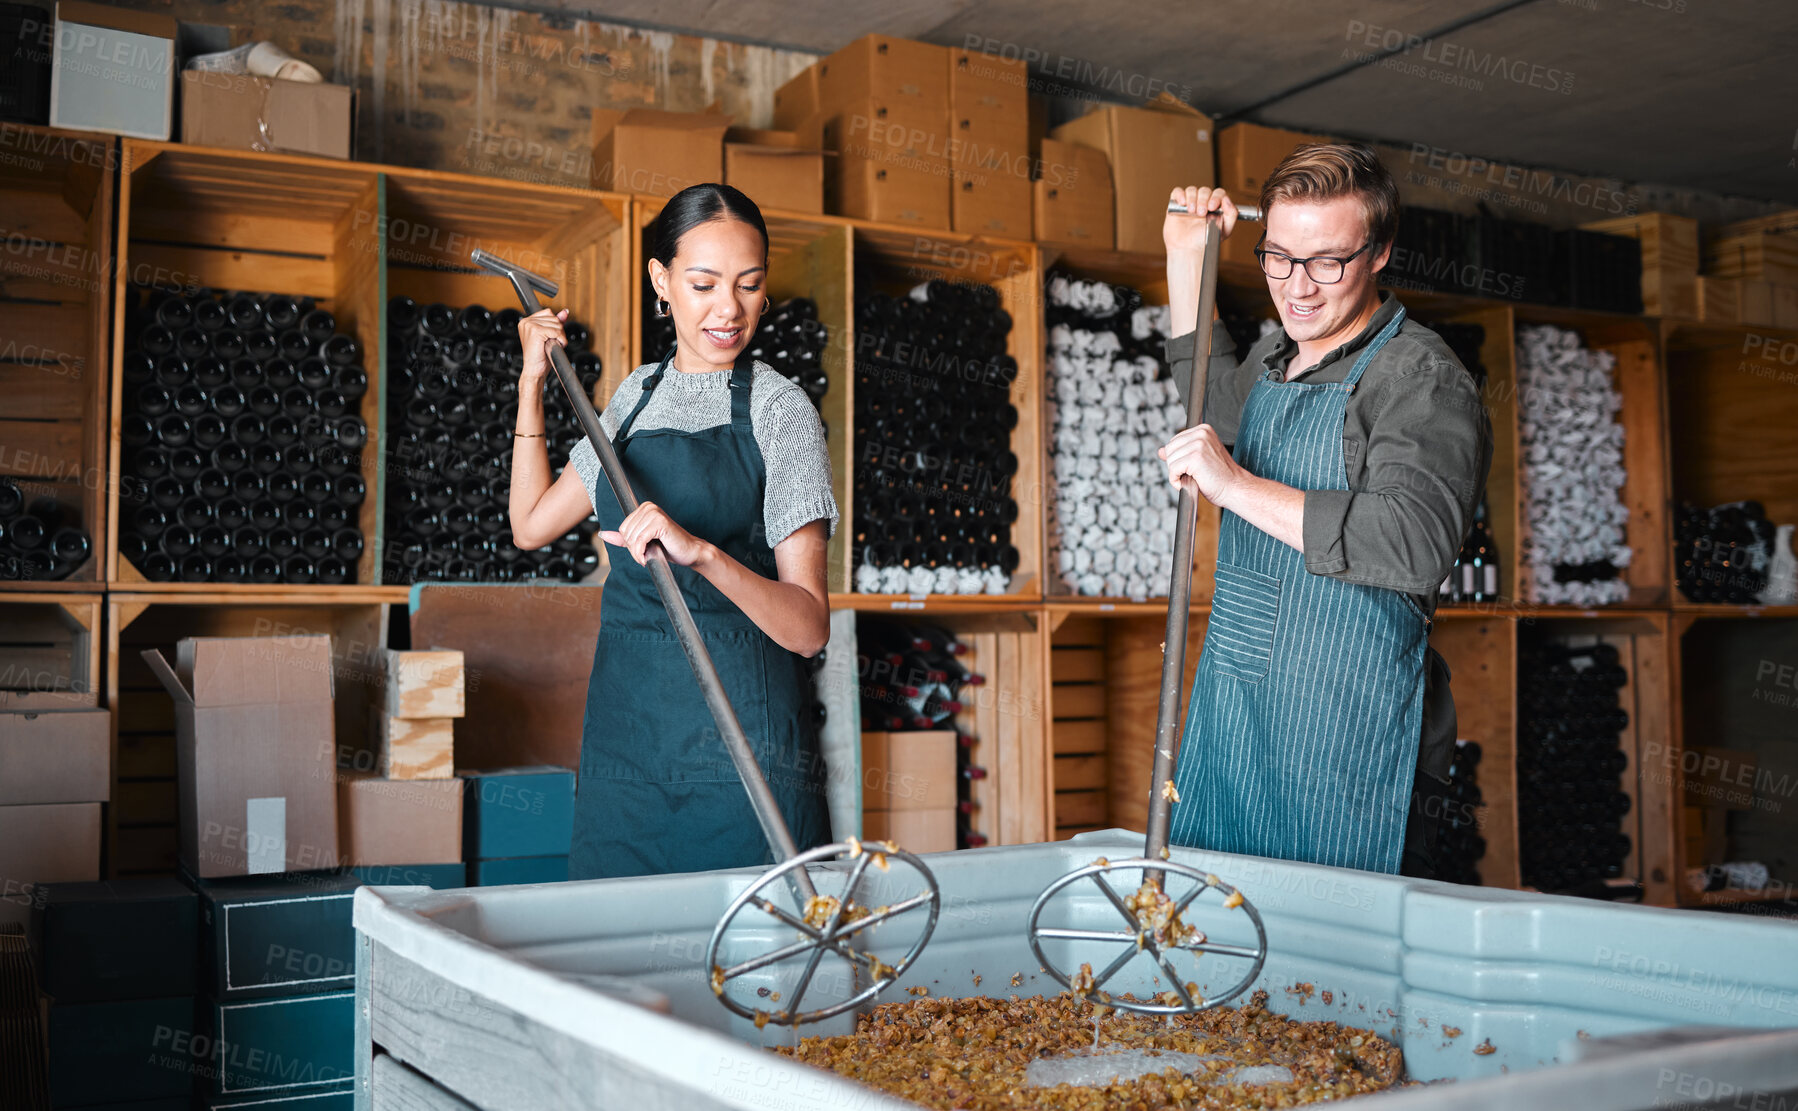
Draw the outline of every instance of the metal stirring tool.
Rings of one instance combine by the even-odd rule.
[[[1197,495],[1184,487],[1179,495],[1144,856],[1111,862],[1103,859],[1063,875],[1043,890],[1031,909],[1027,928],[1030,945],[1041,966],[1060,983],[1094,1004],[1150,1014],[1197,1013],[1226,1003],[1246,990],[1260,973],[1267,955],[1265,931],[1259,913],[1240,891],[1214,875],[1170,860],[1168,844],[1171,805],[1174,801],[1175,748],[1183,725],[1183,680],[1189,618]],[[1187,428],[1202,424],[1221,239],[1221,215],[1210,211],[1201,269],[1192,381],[1187,392]],[[1125,930],[1044,926],[1042,919],[1053,900],[1089,880],[1124,920]],[[1200,931],[1182,922],[1182,914],[1206,892],[1217,892],[1225,907],[1245,913],[1258,939],[1253,947],[1212,942]],[[1178,951],[1219,954],[1251,961],[1245,976],[1223,992],[1206,998],[1168,959]],[[1151,1000],[1123,999],[1103,990],[1105,984],[1141,955],[1155,962],[1169,987]],[[1052,960],[1043,943],[1047,942],[1121,944],[1125,947],[1096,975],[1088,964],[1072,975]],[[1139,883],[1123,895],[1107,879],[1115,873],[1138,873]],[[1169,874],[1194,885],[1176,898],[1170,890]],[[1241,207],[1239,219],[1260,220],[1259,208]],[[1187,213],[1185,206],[1170,202],[1169,213]]]
[[[711,934],[705,959],[714,993],[727,1009],[762,1026],[771,1021],[795,1025],[834,1017],[876,996],[914,964],[934,930],[942,899],[934,876],[919,858],[890,844],[834,843],[799,852],[735,713],[660,543],[648,546],[648,568],[771,850],[781,861],[753,882],[733,900]],[[561,345],[551,345],[551,365],[625,515],[640,505],[595,409]],[[747,1006],[727,994],[728,981],[781,963],[803,959],[806,964],[778,1012]],[[800,937],[726,967],[719,963],[720,947],[736,918],[752,907],[775,920],[745,927],[747,932],[766,934],[770,925],[791,927]],[[851,989],[866,971],[869,985],[832,1004],[809,1011],[799,1009],[826,952],[837,954],[852,966]],[[537,295],[557,296],[557,283],[478,248],[470,255],[474,265],[510,280],[527,316],[542,308]],[[888,966],[858,936],[870,928],[915,911],[925,913],[923,930],[900,960]],[[919,893],[874,908],[858,900],[871,865],[887,873],[896,860],[917,873]],[[807,865],[850,857],[841,895],[820,894]],[[783,883],[792,893],[797,909],[789,909],[765,896],[765,889]],[[838,868],[819,875],[844,875]]]

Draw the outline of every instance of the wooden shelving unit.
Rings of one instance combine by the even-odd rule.
[[[28,407],[4,414],[5,432],[108,479],[66,489],[83,504],[97,555],[66,583],[4,584],[0,603],[45,607],[28,627],[53,633],[46,650],[116,711],[115,794],[107,822],[111,873],[155,871],[172,859],[172,754],[167,707],[136,653],[181,637],[311,629],[340,637],[339,742],[359,743],[365,727],[355,655],[382,641],[388,608],[409,593],[379,580],[384,476],[384,305],[391,295],[507,307],[510,290],[465,264],[473,246],[508,255],[565,283],[559,300],[591,323],[604,368],[596,403],[647,357],[642,340],[643,232],[662,200],[405,168],[81,136],[105,157],[34,172],[0,168],[0,195],[23,206],[22,232],[101,258],[98,282],[0,267],[0,319],[32,332],[55,314],[57,336],[87,345],[89,374],[48,381],[42,368],[0,358],[0,387]],[[832,608],[930,621],[966,637],[990,683],[962,716],[991,775],[973,787],[979,826],[996,844],[1056,837],[1099,826],[1142,823],[1165,604],[1068,595],[1048,559],[1049,429],[1044,408],[1043,281],[1053,267],[1166,295],[1160,256],[984,238],[769,209],[771,297],[812,296],[830,333],[824,403],[842,522],[829,554]],[[1683,875],[1718,845],[1714,815],[1685,803],[1684,752],[1726,735],[1742,709],[1717,661],[1749,650],[1775,652],[1798,635],[1798,608],[1688,604],[1673,587],[1672,505],[1758,498],[1776,521],[1798,521],[1798,381],[1764,353],[1798,341],[1798,332],[1595,313],[1410,291],[1399,294],[1419,321],[1481,324],[1496,456],[1487,488],[1506,594],[1493,604],[1439,609],[1431,641],[1452,667],[1461,735],[1482,744],[1486,884],[1518,886],[1515,756],[1518,640],[1548,634],[1607,639],[1630,661],[1630,869],[1654,903],[1710,906],[1792,894],[1797,864],[1766,894],[1690,892]],[[129,283],[161,273],[188,275],[194,284],[311,294],[338,316],[368,351],[365,552],[353,587],[152,584],[118,556],[120,354]],[[995,285],[1014,323],[1017,479],[1019,570],[1007,595],[861,595],[852,589],[855,303],[858,280],[894,293],[931,277]],[[1630,601],[1603,609],[1532,605],[1515,597],[1526,542],[1523,493],[1517,480],[1519,396],[1513,334],[1528,322],[1570,327],[1617,357],[1627,443]],[[1218,518],[1201,514],[1188,675],[1203,643]],[[1225,263],[1219,300],[1264,314],[1266,284],[1252,264]],[[44,655],[31,641],[0,643],[0,668]]]

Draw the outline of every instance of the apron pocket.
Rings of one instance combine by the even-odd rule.
[[[1220,673],[1243,681],[1260,682],[1269,672],[1279,608],[1281,580],[1245,568],[1221,562],[1216,567],[1215,590],[1204,649]]]

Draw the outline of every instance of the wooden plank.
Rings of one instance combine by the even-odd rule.
[[[1022,762],[1021,795],[1027,808],[1019,834],[1027,843],[1045,840],[1051,836],[1053,823],[1051,770],[1052,754],[1048,731],[1050,725],[1045,712],[1047,686],[1043,656],[1044,634],[1032,633],[1009,634],[1016,658],[1017,685],[1013,713],[1018,720],[1021,734]]]
[[[156,875],[173,873],[177,870],[179,851],[178,830],[171,826],[144,826],[118,830],[108,853],[108,874],[113,876]]]
[[[1104,790],[1078,790],[1074,791],[1056,791],[1055,796],[1055,823],[1057,827],[1068,826],[1092,826],[1104,823],[1108,820],[1107,797]]]
[[[1091,825],[1057,825],[1054,839],[1059,840],[1068,839],[1083,833],[1100,831],[1114,827],[1104,824],[1095,824]]]
[[[1055,683],[1052,695],[1052,705],[1056,720],[1084,718],[1104,718],[1107,711],[1107,686],[1099,683]]]
[[[372,1107],[378,1111],[479,1111],[476,1107],[385,1054],[373,1056],[371,1069]]]
[[[81,380],[69,374],[67,365],[55,363],[9,363],[4,361],[7,355],[16,351],[9,340],[0,340],[0,397],[4,397],[8,416],[23,420],[80,421],[84,414],[87,393]]]
[[[1105,619],[1085,614],[1076,614],[1066,618],[1055,632],[1053,647],[1057,649],[1082,646],[1102,649],[1106,645],[1107,627]]]
[[[998,748],[1000,701],[994,694],[994,686],[989,675],[989,682],[970,698],[964,700],[964,709],[957,717],[958,726],[975,741],[967,755],[969,764],[992,768]],[[973,827],[991,840],[1001,818],[1001,798],[995,782],[990,776],[969,782],[969,798],[976,808],[971,818]],[[984,674],[994,666],[998,651],[998,635],[990,632],[958,634],[971,650],[965,665]]]
[[[1618,748],[1625,755],[1626,764],[1618,779],[1618,789],[1630,799],[1630,811],[1619,823],[1621,831],[1630,838],[1630,849],[1623,864],[1623,876],[1640,879],[1642,875],[1641,868],[1642,815],[1639,783],[1642,742],[1637,704],[1638,699],[1636,637],[1629,635],[1614,635],[1598,638],[1616,649],[1626,674],[1625,684],[1618,691],[1619,706],[1627,713],[1628,719],[1618,736]]]
[[[142,779],[151,778],[172,779],[178,775],[176,741],[172,732],[158,733],[129,733],[120,731],[113,772],[121,779]]]
[[[1107,659],[1111,700],[1108,730],[1109,795],[1113,823],[1136,830],[1146,825],[1152,777],[1165,619],[1147,616],[1113,621]],[[1193,677],[1202,648],[1206,618],[1197,613],[1190,619],[1182,685],[1183,699],[1189,699]],[[1181,706],[1182,721],[1187,707]]]
[[[1056,792],[1067,790],[1101,790],[1106,787],[1108,778],[1107,759],[1102,754],[1055,756],[1053,763],[1053,785]]]
[[[1616,358],[1614,375],[1624,402],[1618,418],[1625,428],[1623,449],[1626,478],[1622,496],[1629,514],[1625,531],[1632,558],[1624,576],[1630,587],[1629,605],[1651,605],[1669,601],[1670,566],[1672,538],[1669,519],[1670,493],[1665,483],[1667,445],[1662,435],[1664,391],[1657,344],[1647,338],[1604,345]]]
[[[385,713],[394,718],[436,719],[461,717],[465,712],[464,657],[461,651],[453,649],[397,650],[389,649],[384,654],[385,676]]]
[[[1431,646],[1442,655],[1451,672],[1451,689],[1456,705],[1458,737],[1479,743],[1482,755],[1476,774],[1484,804],[1475,820],[1488,848],[1477,869],[1483,885],[1516,889],[1520,884],[1516,814],[1515,719],[1516,692],[1515,623],[1501,618],[1451,617],[1436,620],[1430,635]]]
[[[1635,693],[1636,729],[1640,747],[1635,759],[1639,768],[1645,754],[1670,751],[1675,745],[1673,723],[1678,694],[1672,663],[1678,652],[1678,641],[1670,634],[1667,617],[1658,615],[1652,619],[1658,627],[1656,634],[1637,637],[1636,664],[1631,680]],[[1684,886],[1680,858],[1679,825],[1680,787],[1673,776],[1664,783],[1641,785],[1638,798],[1640,828],[1638,856],[1646,903],[1662,906],[1677,905],[1677,889]]]
[[[171,207],[135,205],[132,220],[132,239],[141,243],[155,242],[231,250],[323,256],[329,248],[333,218],[308,218],[292,213],[265,210],[247,211],[243,209],[201,206],[183,201]]]
[[[1698,349],[1670,346],[1666,405],[1670,417],[1672,488],[1684,499],[1706,506],[1750,498],[1761,501],[1770,520],[1778,522],[1798,521],[1798,438],[1790,433],[1798,424],[1798,390],[1780,384],[1780,375],[1793,369],[1759,346],[1747,347],[1749,330],[1741,330],[1725,348]]]
[[[1101,719],[1083,720],[1058,720],[1053,723],[1052,730],[1054,753],[1055,757],[1100,753],[1106,750],[1107,723]]]
[[[369,943],[369,1016],[372,1041],[444,1087],[482,1108],[529,1108],[533,1111],[582,1111],[594,1107],[668,1107],[666,1082],[644,1069],[639,1062],[535,1021],[432,972],[376,943]],[[698,1111],[723,1111],[734,1105],[689,1091],[681,1093],[680,1106]]]
[[[179,819],[178,783],[173,779],[154,780],[120,781],[113,786],[111,804],[116,813],[116,820],[122,826],[139,825],[174,825]]]
[[[446,779],[452,777],[454,770],[454,718],[400,718],[384,712],[377,712],[379,741],[376,768],[379,774],[389,779]]]
[[[1002,845],[1019,844],[1040,839],[1043,815],[1029,784],[1030,775],[1027,765],[1034,755],[1027,746],[1023,718],[1015,710],[999,714],[997,766],[988,765],[989,771],[997,777],[996,790],[1000,803],[994,843]],[[988,674],[1002,698],[1009,691],[1015,698],[1021,691],[1026,669],[1018,648],[1019,634],[997,634],[997,675]],[[1029,670],[1034,671],[1038,661],[1032,661]]]
[[[1056,684],[1071,682],[1102,682],[1104,675],[1104,651],[1099,648],[1068,648],[1056,647],[1052,650],[1051,663],[1051,674]]]
[[[0,474],[61,479],[78,479],[83,472],[81,426],[78,422],[16,420],[0,419]]]
[[[144,242],[131,242],[128,257],[132,273],[164,273],[185,284],[198,284],[221,288],[281,291],[298,296],[329,298],[334,292],[332,264],[328,258],[293,254],[276,254],[245,250],[220,250]]]

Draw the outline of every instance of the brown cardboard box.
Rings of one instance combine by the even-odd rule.
[[[1648,212],[1637,215],[1581,224],[1583,229],[1634,238],[1641,242],[1644,313],[1649,315],[1690,319],[1699,319],[1697,284],[1699,261],[1699,224],[1695,219],[1660,212]]]
[[[1069,142],[1045,138],[1041,151],[1042,175],[1034,184],[1034,238],[1040,241],[1074,244],[1108,250],[1115,247],[1114,195],[1108,158],[1102,151]]]
[[[742,191],[762,208],[812,214],[824,213],[825,151],[802,147],[799,134],[792,131],[767,131],[733,127],[725,134],[725,182]]]
[[[337,857],[337,842],[332,661],[330,639],[327,635],[265,638],[187,638],[179,642],[174,667],[156,650],[141,653],[175,701],[180,808],[180,856],[186,868],[203,878],[332,867]]]
[[[1237,204],[1258,205],[1261,191],[1269,175],[1300,144],[1328,141],[1328,137],[1237,122],[1218,131],[1219,183]],[[1255,265],[1254,249],[1260,237],[1261,224],[1243,224],[1221,244],[1221,259]]]
[[[399,780],[365,776],[344,776],[338,788],[339,841],[342,863],[349,866],[424,864],[456,862],[462,859],[461,825],[464,784],[459,778],[431,780]]]
[[[1740,323],[1741,292],[1739,280],[1700,275],[1696,278],[1697,306],[1697,318],[1709,323]]]
[[[1743,324],[1767,326],[1774,326],[1773,283],[1755,279],[1742,279],[1740,285],[1739,322]]]
[[[1798,330],[1798,286],[1788,286],[1775,284],[1772,289],[1773,309],[1773,326],[1783,329]]]
[[[952,172],[952,227],[953,231],[1029,241],[1033,234],[1032,203],[1034,189],[1031,181],[1005,172],[970,169],[964,166],[955,166]]]
[[[827,180],[827,208],[833,213],[861,219],[924,228],[948,229],[951,221],[948,140],[944,127],[946,117],[917,114],[873,100],[842,107],[823,119],[819,132],[823,148],[837,153]]]
[[[865,810],[863,814],[863,840],[891,840],[898,848],[915,853],[949,852],[956,848],[956,809],[951,807],[923,810]]]
[[[1028,69],[1021,59],[1005,59],[992,54],[962,50],[949,51],[950,121],[954,144],[952,159],[958,165],[1005,172],[1028,181],[1031,175],[1029,165]]]
[[[862,801],[865,809],[898,811],[954,808],[957,800],[956,735],[953,731],[866,732],[862,733]]]
[[[15,898],[29,885],[68,882],[89,882],[99,880],[101,804],[94,803],[0,806],[0,896]]]
[[[774,95],[773,122],[775,129],[797,132],[805,122],[818,114],[821,107],[819,67],[815,62],[782,85]]]
[[[306,154],[342,159],[351,158],[355,92],[350,87],[205,71],[182,72],[181,142],[196,145]]]
[[[378,738],[376,769],[382,776],[402,780],[446,779],[454,774],[454,718],[402,718],[374,710],[377,720],[375,732]]]
[[[830,114],[847,105],[875,98],[946,120],[949,106],[947,48],[884,35],[870,34],[835,52],[815,65],[818,74],[820,110]]]
[[[465,711],[464,655],[458,650],[424,650],[402,651],[389,649],[384,656],[386,714],[400,718],[450,718],[463,716]]]
[[[1148,107],[1106,106],[1054,129],[1051,137],[1104,151],[1109,159],[1115,196],[1116,250],[1156,253],[1163,251],[1162,230],[1169,192],[1177,186],[1212,186],[1214,179],[1212,156],[1213,120],[1165,93]]]
[[[0,805],[102,802],[110,799],[110,737],[111,713],[107,710],[68,710],[43,712],[0,713]]]
[[[595,108],[592,113],[594,146],[592,180],[593,187],[618,192],[671,196],[692,185],[723,180],[723,136],[730,124],[729,116],[715,113],[684,113],[647,109],[616,110]]]
[[[1718,235],[1711,238],[1705,251],[1704,268],[1707,274],[1728,278],[1751,278],[1798,286],[1798,233],[1758,231],[1740,235]]]

